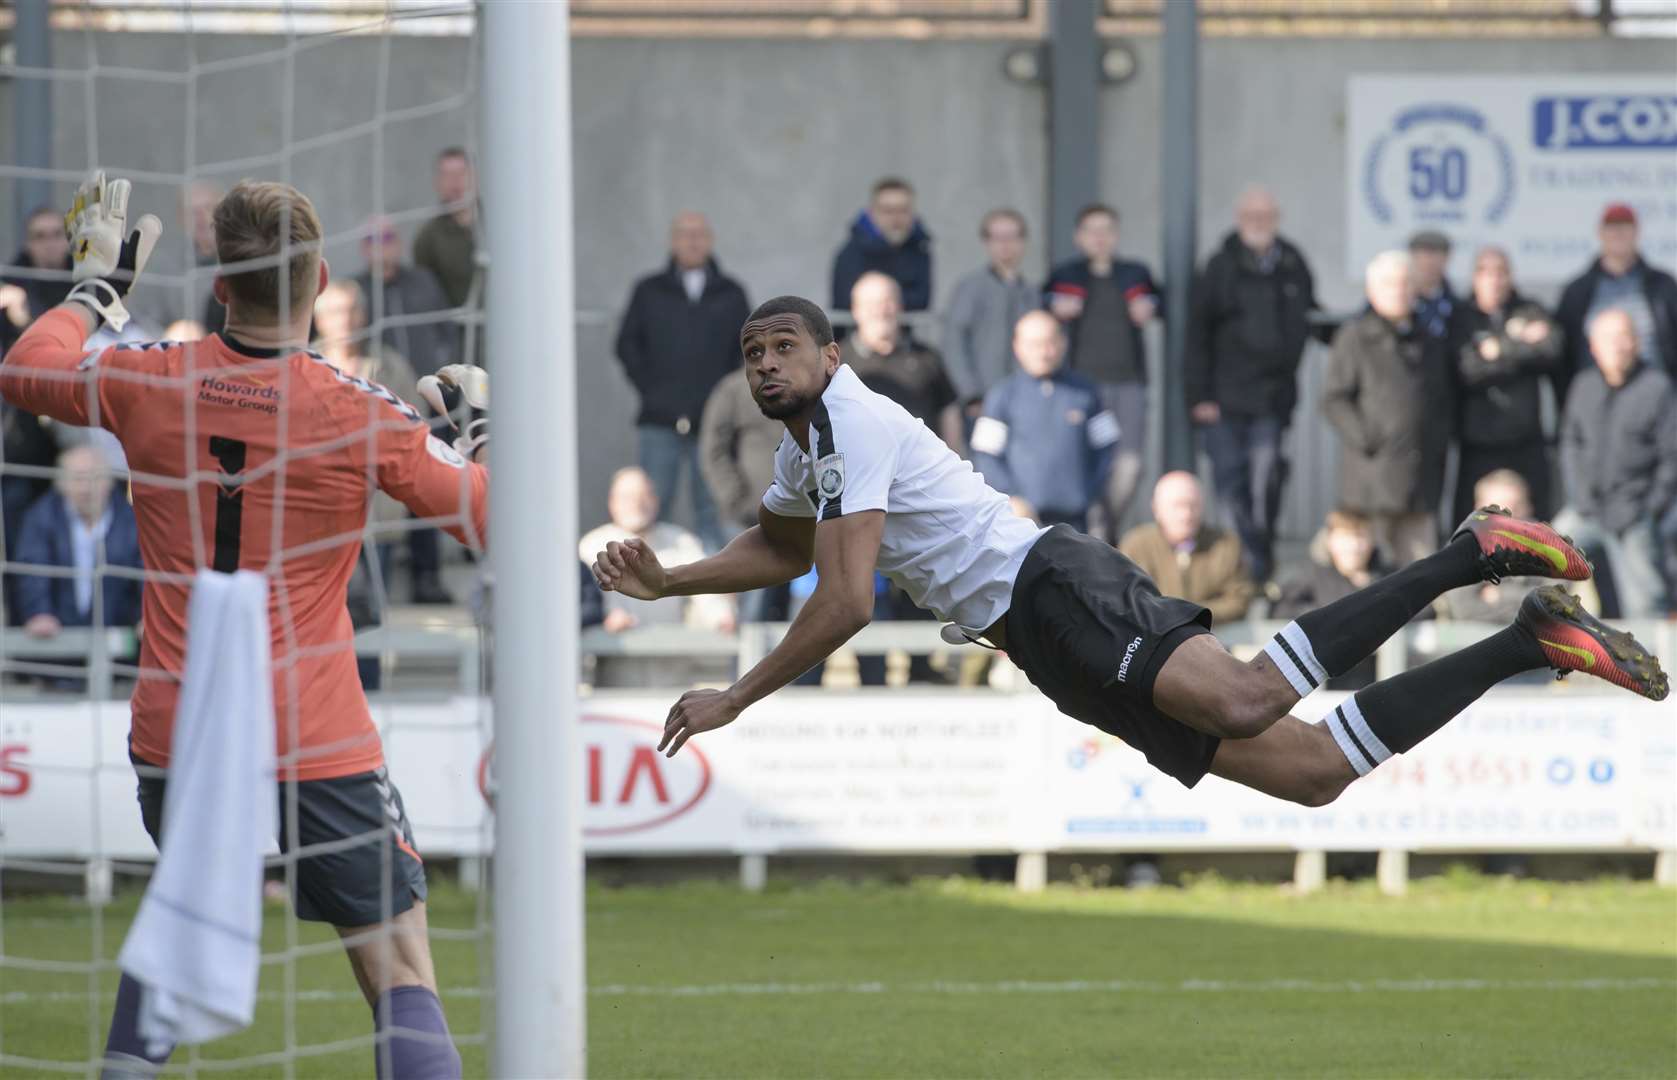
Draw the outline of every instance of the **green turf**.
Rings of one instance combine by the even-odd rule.
[[[1452,875],[1416,883],[1406,899],[1383,898],[1368,885],[1338,886],[1305,898],[1273,886],[1203,882],[1148,892],[1054,888],[1035,897],[963,881],[923,881],[910,886],[778,885],[755,897],[721,885],[591,890],[589,899],[590,1063],[592,1076],[1507,1076],[1677,1076],[1677,893],[1631,882],[1521,883]],[[96,1010],[85,999],[88,978],[0,969],[0,1051],[55,1060],[80,1060],[101,1045],[111,980]],[[310,1044],[365,1037],[369,1018],[330,939],[304,924],[299,940],[329,947],[297,964],[295,1029]],[[10,900],[3,910],[6,955],[75,961],[90,956],[92,924],[86,908],[63,900]],[[476,942],[438,940],[435,950],[451,1023],[457,1035],[483,1031]],[[205,1059],[278,1051],[284,1044],[284,1004],[266,998],[253,1031],[205,1049]],[[300,1063],[296,1076],[370,1076],[370,1050],[362,1045]],[[432,900],[432,926],[468,929],[474,924],[476,898],[438,887]],[[103,954],[113,956],[135,904],[130,897],[105,910]],[[268,922],[268,948],[283,946],[288,924],[275,908]],[[468,1076],[484,1074],[483,1048],[464,1047]],[[283,989],[282,970],[266,970],[263,991]],[[275,1066],[217,1075],[280,1076]]]

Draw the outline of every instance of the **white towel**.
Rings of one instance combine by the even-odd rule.
[[[205,570],[198,574],[190,602],[187,660],[174,728],[162,818],[162,848],[155,871],[119,957],[120,967],[143,985],[137,1027],[155,1052],[170,1044],[206,1042],[249,1026],[253,1016],[260,966],[264,852],[277,831],[276,759],[266,578],[248,570],[229,575]]]

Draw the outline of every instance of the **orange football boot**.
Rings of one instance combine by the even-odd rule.
[[[1559,586],[1545,586],[1528,593],[1515,620],[1535,637],[1544,655],[1559,677],[1576,670],[1594,676],[1656,701],[1666,699],[1670,684],[1657,659],[1630,634],[1607,626],[1585,611],[1578,598]]]
[[[1473,511],[1451,536],[1451,542],[1465,534],[1471,534],[1480,547],[1480,566],[1486,581],[1494,584],[1507,577],[1534,576],[1580,581],[1589,579],[1593,568],[1585,556],[1564,536],[1545,523],[1515,517],[1503,508],[1492,505]]]

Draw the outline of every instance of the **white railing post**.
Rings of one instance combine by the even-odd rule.
[[[1047,881],[1047,853],[1039,851],[1018,853],[1015,880],[1016,888],[1021,892],[1032,893],[1044,891]]]
[[[1406,850],[1396,849],[1385,849],[1378,852],[1376,874],[1379,891],[1383,894],[1390,896],[1402,896],[1407,892],[1409,859],[1409,854]]]
[[[1319,850],[1302,850],[1295,855],[1294,880],[1294,887],[1297,892],[1303,894],[1312,893],[1321,889],[1326,882],[1326,852]]]

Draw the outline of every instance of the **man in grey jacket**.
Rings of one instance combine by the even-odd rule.
[[[1562,423],[1561,464],[1567,490],[1565,507],[1555,519],[1555,528],[1570,534],[1582,548],[1603,551],[1609,564],[1622,618],[1652,618],[1661,611],[1664,586],[1660,570],[1658,524],[1677,500],[1677,398],[1669,375],[1638,358],[1639,345],[1632,315],[1614,307],[1598,314],[1588,327],[1588,342],[1596,369],[1578,374],[1569,390]]]
[[[1023,216],[1013,209],[990,210],[981,221],[980,234],[988,259],[987,265],[966,275],[958,282],[949,303],[942,343],[945,366],[967,420],[968,435],[975,418],[981,413],[984,396],[993,386],[1014,373],[1013,340],[1015,326],[1025,313],[1040,307],[1040,295],[1021,273],[1027,230]]]
[[[459,332],[441,285],[428,269],[404,262],[404,244],[393,220],[378,215],[368,221],[361,246],[368,268],[354,279],[360,289],[370,320],[379,327],[381,345],[405,358],[417,376],[429,375],[458,360]]]
[[[784,425],[762,415],[743,374],[735,373],[720,380],[707,399],[699,428],[699,462],[702,475],[715,502],[722,526],[731,535],[757,524],[762,495],[773,479],[773,457],[784,435]]]
[[[772,481],[775,453],[785,433],[784,424],[763,415],[742,372],[734,372],[719,381],[707,399],[699,427],[698,448],[700,472],[714,502],[722,530],[731,537],[757,524],[762,497]],[[741,594],[739,616],[741,622],[768,621],[787,618],[788,590],[783,586]]]
[[[1365,285],[1370,309],[1342,325],[1335,337],[1320,406],[1341,439],[1340,506],[1368,516],[1379,546],[1399,568],[1431,552],[1437,543],[1436,517],[1454,419],[1454,394],[1443,340],[1426,333],[1414,317],[1409,254],[1393,250],[1377,256],[1367,268]]]

